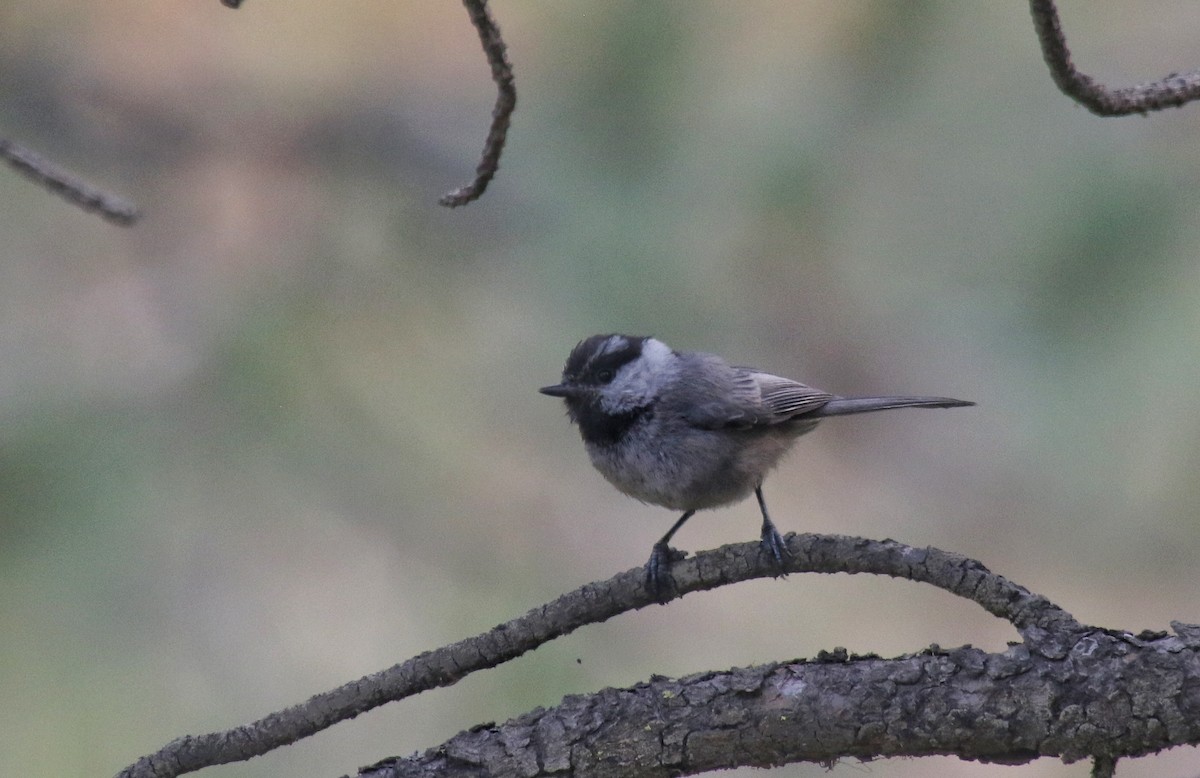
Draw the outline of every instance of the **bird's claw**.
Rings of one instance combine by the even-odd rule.
[[[786,562],[791,556],[786,544],[774,524],[769,522],[763,524],[761,539],[761,546],[773,563],[776,569],[776,577],[786,577]]]
[[[646,566],[646,588],[649,594],[659,603],[666,603],[675,592],[674,582],[669,571],[673,563],[686,557],[686,552],[671,548],[667,543],[655,543]]]

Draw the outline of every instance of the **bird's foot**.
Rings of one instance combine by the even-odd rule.
[[[762,528],[761,542],[762,549],[772,561],[776,569],[776,577],[786,577],[785,563],[791,556],[786,544],[773,523],[765,521]]]
[[[670,572],[671,565],[676,561],[682,560],[687,556],[686,552],[670,547],[666,542],[660,542],[655,544],[646,566],[646,589],[653,598],[660,603],[666,603],[675,592],[674,582]]]

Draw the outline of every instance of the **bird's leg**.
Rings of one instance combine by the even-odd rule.
[[[782,538],[769,516],[760,483],[755,490],[755,494],[761,509],[763,520],[761,531],[761,544],[763,548],[773,560],[777,568],[779,577],[787,576],[784,570],[784,562],[790,555]]]
[[[685,553],[671,548],[669,544],[672,537],[696,511],[692,510],[684,513],[660,540],[653,545],[652,553],[646,567],[646,587],[650,594],[660,602],[664,602],[668,599],[674,587],[669,574],[671,563],[685,557]]]

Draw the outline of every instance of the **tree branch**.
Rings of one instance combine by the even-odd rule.
[[[644,589],[645,569],[636,567],[602,582],[591,583],[482,634],[420,655],[403,663],[313,697],[303,703],[227,731],[179,738],[121,771],[119,778],[171,778],[209,766],[245,760],[291,743],[384,704],[457,682],[471,673],[499,665],[573,630],[658,602]],[[989,612],[1011,622],[1024,637],[1030,649],[1048,657],[1063,658],[1086,629],[1059,607],[992,572],[974,560],[931,548],[919,549],[890,540],[878,541],[842,536],[788,534],[786,541],[790,553],[785,572],[872,573],[928,583],[975,602]],[[673,564],[674,597],[777,574],[775,566],[756,542],[729,545]]]
[[[0,157],[16,170],[71,203],[87,211],[94,212],[109,221],[122,226],[132,225],[140,215],[136,205],[94,187],[55,165],[37,153],[4,139],[0,139]]]
[[[1043,55],[1056,85],[1065,93],[1097,115],[1104,116],[1118,116],[1162,110],[1171,107],[1179,107],[1200,97],[1200,71],[1190,71],[1186,73],[1172,73],[1157,81],[1124,88],[1109,88],[1076,69],[1071,59],[1054,0],[1030,0],[1030,9]]]
[[[465,186],[448,193],[438,200],[441,205],[452,208],[468,204],[481,196],[498,169],[499,159],[506,141],[507,133],[516,104],[516,94],[512,67],[506,56],[506,47],[498,27],[487,9],[486,0],[463,0],[471,20],[477,30],[497,88],[497,96],[492,115],[493,119],[473,181]]]
[[[390,759],[360,770],[364,778],[407,778],[570,775],[580,778],[669,778],[743,766],[767,767],[798,762],[830,763],[847,756],[861,758],[950,755],[969,760],[1022,764],[1044,756],[1071,762],[1096,755],[1095,776],[1109,776],[1116,757],[1146,755],[1170,746],[1200,742],[1200,647],[1183,629],[1179,634],[1132,635],[1095,629],[1076,634],[1066,655],[1050,658],[1022,643],[994,655],[969,646],[945,652],[937,648],[892,660],[836,654],[676,679],[659,678],[635,687],[568,697],[557,707],[533,711],[501,725],[479,725],[422,754]]]

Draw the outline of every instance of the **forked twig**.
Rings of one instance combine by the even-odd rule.
[[[658,604],[644,587],[645,571],[639,567],[578,589],[477,636],[416,656],[401,664],[318,695],[301,704],[271,714],[255,722],[221,732],[179,738],[123,770],[118,778],[170,778],[210,766],[245,760],[299,740],[379,706],[434,688],[452,685],[473,672],[499,665],[585,625],[602,622],[622,613]],[[1038,654],[1062,657],[1073,643],[1073,636],[1086,629],[1061,608],[992,572],[974,560],[931,548],[915,548],[891,540],[877,541],[850,537],[806,534],[786,536],[790,556],[784,572],[871,573],[928,583],[973,601],[991,613],[1011,622]],[[673,564],[674,597],[744,581],[778,575],[775,561],[764,556],[757,542],[729,545]]]

